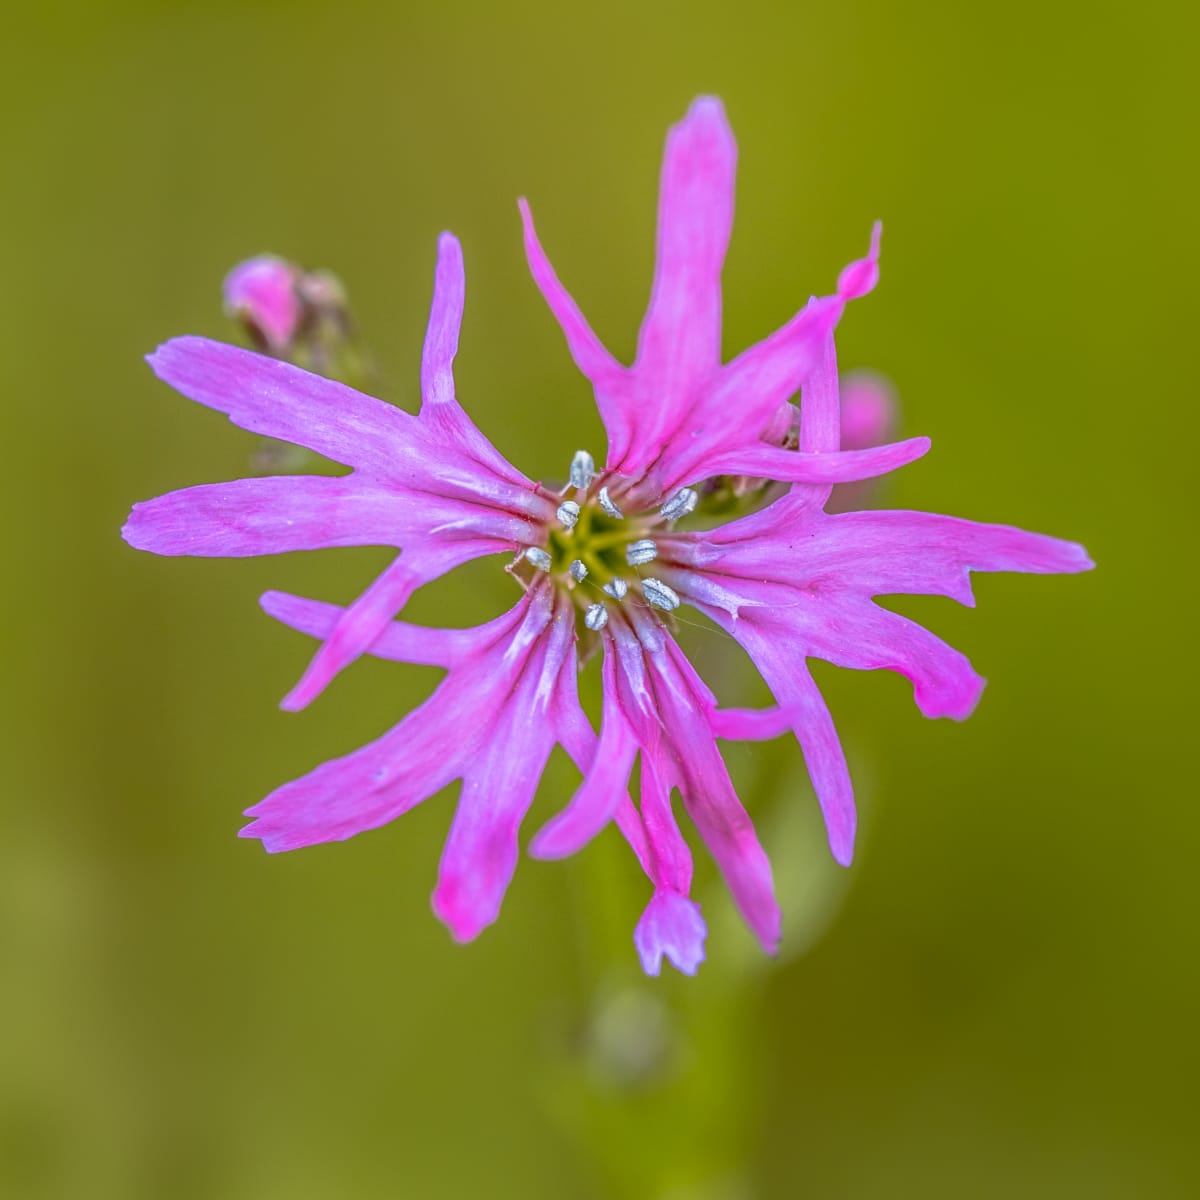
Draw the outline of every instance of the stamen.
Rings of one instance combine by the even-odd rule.
[[[556,514],[558,519],[565,528],[569,530],[574,529],[578,521],[580,513],[580,507],[575,501],[565,500],[558,506]]]
[[[585,450],[577,450],[571,464],[569,477],[571,485],[576,488],[586,489],[593,480],[595,473],[595,467],[594,460],[591,454]]]
[[[626,549],[626,559],[628,564],[632,566],[642,565],[652,561],[657,558],[657,545],[652,539],[641,539],[628,545]]]
[[[681,602],[677,593],[665,583],[653,578],[642,579],[642,591],[646,599],[652,606],[667,611],[671,611],[679,607]]]
[[[569,565],[569,573],[576,582],[583,582],[588,574],[588,568],[581,560],[575,559]]]
[[[527,547],[524,552],[525,558],[534,565],[533,566],[539,570],[548,572],[552,564],[551,556],[545,549],[537,547]]]
[[[668,520],[675,520],[689,514],[696,508],[699,498],[696,490],[684,487],[677,492],[660,508],[660,515]]]
[[[603,511],[610,517],[614,519],[623,519],[623,513],[610,497],[607,485],[603,486],[598,493],[598,500]]]
[[[608,613],[604,603],[595,603],[587,609],[584,618],[584,623],[589,630],[598,631],[604,628],[608,621]]]
[[[603,585],[603,590],[615,599],[619,601],[623,599],[627,593],[628,589],[628,585],[624,579],[616,577]]]

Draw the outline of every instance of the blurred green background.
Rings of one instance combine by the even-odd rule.
[[[1197,1195],[1197,813],[1195,776],[1195,18],[1184,4],[485,4],[125,3],[9,11],[1,60],[0,395],[6,428],[0,870],[0,1195],[24,1198],[287,1200],[333,1197],[1188,1197]],[[647,894],[613,833],[567,864],[522,863],[500,922],[468,949],[455,946],[427,909],[452,797],[442,795],[383,832],[274,859],[236,836],[241,810],[281,782],[378,734],[429,690],[433,672],[362,662],[300,716],[276,710],[310,648],[256,609],[267,587],[347,601],[390,556],[366,551],[237,562],[157,559],[128,550],[117,535],[130,502],[179,486],[245,474],[254,440],[157,384],[140,356],[177,332],[227,337],[218,284],[234,261],[267,249],[339,273],[399,402],[412,403],[438,230],[461,236],[469,274],[459,396],[500,448],[531,476],[558,477],[578,444],[603,449],[595,412],[524,266],[514,198],[529,195],[551,257],[604,338],[628,355],[648,290],[659,155],[665,131],[700,90],[722,94],[741,146],[738,216],[726,277],[726,349],[733,353],[775,327],[864,247],[872,218],[885,219],[883,285],[843,322],[842,365],[878,367],[898,383],[905,432],[932,435],[934,453],[893,480],[887,502],[1024,525],[1087,542],[1100,570],[1074,578],[981,577],[975,613],[936,601],[906,605],[971,655],[991,686],[968,724],[922,721],[898,678],[821,671],[864,800],[860,855],[848,874],[828,862],[797,749],[782,743],[730,752],[788,898],[784,958],[762,964],[709,875],[700,880],[713,935],[699,977],[640,980],[628,937]],[[413,619],[473,621],[512,599],[491,560],[417,598]],[[689,644],[723,695],[748,695],[748,674],[719,639],[696,631]],[[557,763],[533,818],[539,824],[573,782]]]

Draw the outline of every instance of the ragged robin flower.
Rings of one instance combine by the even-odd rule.
[[[856,825],[849,777],[833,723],[805,664],[811,656],[862,669],[887,668],[908,676],[926,715],[967,716],[983,684],[964,657],[916,624],[873,603],[880,594],[939,593],[970,603],[969,571],[1073,572],[1091,566],[1080,546],[1010,528],[911,512],[824,512],[833,485],[878,476],[925,453],[925,439],[843,452],[833,333],[847,303],[873,289],[878,273],[878,229],[868,255],[843,271],[837,289],[728,364],[720,363],[720,275],[732,219],[735,146],[719,102],[701,98],[668,138],[662,180],[654,287],[632,367],[621,365],[602,347],[550,268],[522,203],[530,267],[596,395],[610,443],[603,467],[582,449],[571,460],[565,487],[532,483],[504,460],[468,418],[456,398],[452,373],[465,294],[461,250],[450,234],[442,236],[416,416],[288,364],[200,338],[167,342],[149,361],[164,382],[253,432],[297,443],[350,468],[348,475],[261,478],[190,488],[135,506],[124,533],[131,545],[159,553],[239,557],[342,545],[389,544],[402,553],[348,609],[272,592],[262,602],[272,616],[319,639],[317,654],[283,706],[302,708],[361,653],[441,667],[447,675],[427,701],[377,741],[279,788],[253,808],[244,833],[274,852],[348,837],[388,822],[456,779],[462,787],[432,901],[457,939],[469,940],[496,917],[518,857],[518,831],[554,745],[562,745],[583,776],[575,796],[530,844],[537,858],[568,856],[614,820],[646,870],[654,893],[634,933],[644,970],[657,975],[663,957],[690,974],[704,958],[705,925],[690,894],[692,862],[672,805],[674,793],[713,855],[747,924],[770,953],[781,935],[770,866],[722,759],[717,739],[758,739],[792,731],[800,742],[839,863],[850,862]],[[471,558],[501,553],[523,593],[510,612],[465,631],[419,627],[393,619],[416,589]],[[778,704],[764,711],[721,709],[673,637],[673,613],[692,605],[740,641],[763,675]],[[714,481],[734,476],[790,485],[780,498],[727,524],[687,530],[677,523],[700,518]],[[604,693],[598,736],[578,703],[576,671],[596,652]],[[636,805],[628,792],[635,765],[640,783]]]

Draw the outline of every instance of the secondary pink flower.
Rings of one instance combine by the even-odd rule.
[[[633,847],[654,889],[633,938],[646,971],[657,974],[663,957],[690,974],[704,958],[705,925],[690,894],[693,863],[670,802],[676,790],[749,926],[769,952],[781,931],[769,863],[729,777],[716,741],[795,732],[806,755],[838,861],[849,862],[854,836],[853,798],[833,723],[805,667],[807,657],[907,674],[924,713],[963,717],[983,684],[964,658],[923,629],[872,603],[877,594],[939,592],[969,602],[968,570],[1076,571],[1091,565],[1080,547],[1016,530],[912,513],[825,514],[831,486],[879,474],[925,450],[925,441],[843,452],[833,329],[847,301],[874,287],[878,248],[843,272],[836,295],[811,302],[791,323],[725,367],[719,363],[720,268],[732,213],[733,143],[718,102],[702,99],[669,138],[663,180],[655,287],[633,368],[620,367],[598,344],[546,264],[525,216],[531,264],[596,392],[611,442],[605,468],[580,450],[562,491],[530,482],[501,457],[458,406],[452,373],[465,292],[460,248],[443,234],[422,367],[422,407],[417,417],[294,367],[203,339],[179,338],[150,357],[160,378],[251,431],[300,444],[351,468],[349,475],[242,480],[190,488],[136,506],[124,532],[131,544],[160,553],[239,556],[357,544],[392,544],[402,553],[357,602],[343,609],[272,592],[263,599],[270,614],[322,641],[310,668],[284,705],[304,705],[344,666],[362,653],[443,667],[448,674],[427,702],[378,740],[279,789],[253,808],[245,833],[275,851],[345,838],[387,822],[457,778],[463,789],[434,894],[434,909],[460,940],[473,937],[495,918],[516,863],[518,830],[553,746],[562,744],[584,776],[571,802],[533,838],[531,853],[544,858],[567,856],[612,820]],[[416,588],[470,558],[506,552],[524,595],[509,613],[475,630],[428,630],[392,620]],[[765,712],[722,710],[672,637],[670,613],[688,602],[729,630],[754,658],[779,703]],[[736,473],[792,482],[789,494],[765,509],[720,528],[685,533],[676,524],[695,510],[707,478]],[[574,686],[577,657],[602,649],[603,704],[598,738],[583,713]],[[777,444],[791,419],[800,392],[798,449]],[[630,801],[627,781],[639,767],[640,804]]]

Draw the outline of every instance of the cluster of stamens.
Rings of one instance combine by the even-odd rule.
[[[643,576],[639,570],[659,558],[659,543],[647,534],[655,523],[675,521],[695,510],[699,494],[692,488],[682,488],[669,497],[656,512],[626,515],[612,495],[608,483],[593,489],[597,477],[593,457],[581,449],[572,460],[568,482],[556,511],[557,525],[549,530],[549,547],[527,546],[520,556],[538,571],[549,573],[571,590],[583,613],[583,624],[594,633],[604,629],[609,619],[609,601],[623,602],[635,586],[647,604],[666,613],[680,606],[680,597],[668,584],[651,576]],[[607,598],[590,601],[584,588],[595,588]]]

